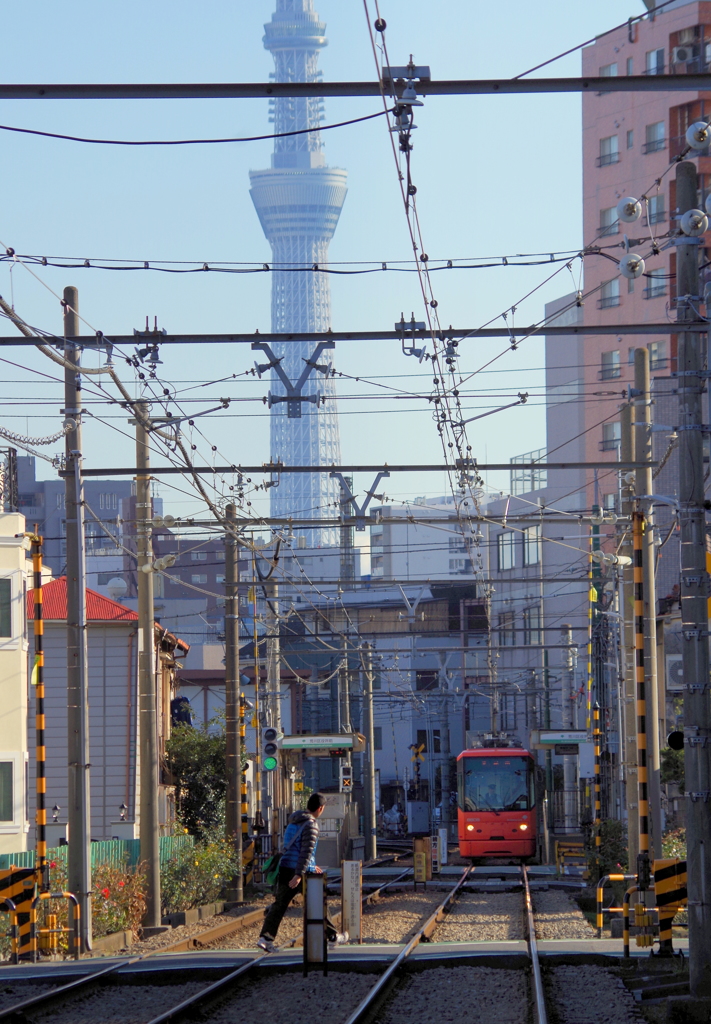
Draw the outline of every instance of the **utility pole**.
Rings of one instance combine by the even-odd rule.
[[[709,810],[711,782],[711,703],[709,699],[709,657],[704,489],[703,431],[703,396],[707,381],[706,332],[679,336],[679,500],[681,535],[681,593],[685,752],[690,986],[692,997],[711,996],[711,817]],[[682,321],[696,320],[700,285],[698,239],[681,237],[677,246],[677,320]],[[684,160],[676,168],[676,199],[679,216],[697,206],[698,175],[694,164]]]
[[[237,902],[243,902],[241,779],[240,689],[239,654],[239,560],[239,550],[236,535],[236,510],[234,504],[226,504],[225,561],[225,642],[226,690],[225,697],[227,794],[226,799],[226,839],[232,846],[238,870],[232,881],[230,897]]]
[[[271,581],[263,583],[266,601],[267,638],[266,643],[266,680],[265,723],[281,731],[280,686],[280,628],[278,599],[279,595],[278,583]],[[286,827],[286,821],[282,821],[281,781],[283,769],[281,762],[277,770],[264,773],[266,796],[264,806],[267,813],[271,812],[271,822],[269,830],[275,837]]]
[[[91,887],[91,867],[88,676],[87,670],[86,585],[81,423],[82,403],[82,384],[80,371],[65,366],[64,417],[75,425],[65,436],[65,457],[66,463],[65,494],[67,608],[67,713],[68,735],[68,822],[69,829],[68,885],[79,901],[81,920],[81,947],[83,952],[90,951],[92,942]],[[68,286],[63,291],[65,361],[76,367],[80,366],[81,348],[71,340],[79,337],[78,290]]]
[[[146,879],[146,911],[144,917],[144,934],[161,928],[161,901],[159,845],[158,787],[159,783],[158,760],[156,694],[154,663],[154,615],[151,484],[149,449],[149,407],[147,402],[137,402],[135,406],[136,446],[136,524],[138,599],[138,657],[140,784],[140,858],[145,867]]]
[[[639,852],[639,798],[637,777],[635,663],[634,593],[633,568],[631,562],[620,569],[622,580],[620,610],[622,615],[624,688],[623,695],[623,722],[624,734],[621,749],[624,753],[625,783],[628,841],[628,860],[630,870],[634,870]],[[632,425],[632,406],[628,403],[621,406],[621,441],[620,460],[633,462],[635,453],[635,437]],[[634,510],[632,495],[635,488],[622,479],[620,512],[627,521],[631,521]],[[629,528],[625,527],[624,539],[620,549],[621,554],[631,559],[633,555],[631,534]]]
[[[563,674],[562,691],[562,725],[564,730],[571,730],[575,728],[573,703],[574,697],[574,651],[571,625],[566,623],[561,626],[561,644],[567,645]],[[578,828],[577,797],[576,757],[566,756],[563,759],[564,795],[564,828],[566,834],[572,834]]]
[[[364,643],[361,650],[361,661],[363,668],[363,725],[366,741],[366,749],[364,758],[365,836],[365,860],[374,860],[377,855],[376,827],[377,821],[375,770],[373,691],[372,651],[369,643]]]
[[[662,818],[661,811],[659,713],[657,673],[656,610],[655,565],[656,561],[651,494],[652,490],[652,436],[651,391],[648,349],[639,347],[635,352],[635,387],[633,395],[635,450],[638,461],[648,463],[650,468],[637,469],[635,491],[637,500],[645,517],[642,539],[645,684],[647,716],[646,730],[647,738],[647,766],[650,822],[650,857],[661,853]]]

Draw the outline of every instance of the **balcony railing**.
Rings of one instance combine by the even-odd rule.
[[[596,161],[596,166],[599,167],[607,166],[618,163],[620,159],[619,151],[615,151],[607,154],[600,154]]]
[[[665,357],[654,359],[650,359],[650,371],[655,371],[667,369],[669,364],[669,360]]]
[[[619,221],[615,220],[612,224],[603,224],[599,226],[599,237],[604,237],[617,234],[619,233]]]
[[[683,151],[687,149],[688,145],[685,135],[670,137],[669,142],[669,155],[670,159],[675,159],[680,156]],[[689,155],[695,157],[699,156],[704,157],[710,156],[711,152],[708,146],[702,150],[696,150]]]
[[[646,225],[651,225],[666,222],[666,211],[662,209],[649,213],[645,220]]]
[[[668,141],[664,138],[646,141],[642,147],[643,154],[647,154],[660,151],[665,149]]]
[[[667,291],[666,282],[662,283],[656,283],[644,289],[643,294],[644,299],[650,299],[666,295]]]
[[[621,443],[620,438],[610,438],[608,439],[603,439],[599,444],[599,451],[612,451],[617,450]]]
[[[616,307],[620,305],[620,295],[613,295],[600,298],[597,303],[599,309],[604,309]]]
[[[599,372],[599,380],[606,380],[617,379],[621,377],[621,366],[618,364],[610,364],[612,365],[603,366]]]

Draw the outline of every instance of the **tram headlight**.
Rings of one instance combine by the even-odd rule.
[[[528,825],[524,823],[525,824],[521,824],[519,827],[521,831],[525,831],[528,829]]]
[[[472,831],[474,830],[474,826],[473,824],[469,824],[466,826],[466,830],[468,831]]]

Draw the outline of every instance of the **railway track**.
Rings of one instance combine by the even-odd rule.
[[[318,972],[301,979],[296,961],[257,954],[238,964],[215,951],[203,969],[200,956],[191,958],[189,972],[167,959],[157,971],[146,971],[144,962],[167,948],[125,959],[84,977],[0,1009],[0,1020],[45,1024],[184,1024],[198,1019],[209,1024],[232,1024],[237,1004],[241,1019],[264,1013],[298,1024],[306,1024],[318,1016],[328,1017],[335,1024],[405,1024],[422,1019],[466,1020],[473,1014],[490,1024],[510,1024],[511,1020],[548,1024],[549,1019],[557,1024],[590,1023],[604,1000],[607,1022],[625,1024],[641,1020],[632,996],[602,957],[598,963],[562,961],[552,956],[542,967],[538,946],[535,906],[526,869],[520,873],[520,892],[506,894],[514,900],[507,905],[526,940],[504,958],[489,954],[485,959],[472,954],[471,946],[448,941],[444,959],[434,960],[425,955],[421,944],[446,937],[451,915],[470,898],[466,887],[475,877],[468,867],[450,890],[423,914],[413,934],[397,948],[394,958],[383,969],[383,958],[392,956],[390,950],[380,955],[346,947],[330,963],[327,979]],[[387,913],[388,890],[407,879],[409,869],[362,897],[366,907],[375,906]],[[242,928],[244,920],[236,919],[203,932],[198,938],[203,944],[211,931]],[[141,964],[128,975],[116,976],[122,969]],[[242,918],[261,918],[262,909]],[[442,1007],[448,1006],[451,1016],[443,1016]]]

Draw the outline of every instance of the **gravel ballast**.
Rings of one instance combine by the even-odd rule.
[[[420,892],[389,895],[378,900],[374,904],[367,906],[362,919],[362,943],[381,943],[400,944],[409,940],[417,929],[444,899],[444,894],[436,892]]]
[[[20,1002],[34,997],[41,994],[44,994],[58,986],[54,984],[45,984],[19,981],[0,984],[0,1011],[4,1010]]]
[[[32,1013],[32,1021],[56,1024],[131,1024],[143,1024],[206,986],[204,982],[193,982],[180,985],[159,986],[139,985],[117,985],[107,986],[73,1002],[45,1011],[37,1010]]]
[[[331,971],[326,979],[316,973],[306,978],[294,973],[273,974],[266,979],[245,986],[239,990],[231,1001],[209,1013],[209,1024],[232,1024],[245,1021],[271,1020],[286,1024],[313,1024],[314,1020],[338,1024],[348,1016],[378,979],[373,974],[343,973]]]
[[[596,933],[575,902],[567,893],[558,891],[532,893],[532,897],[537,938],[543,940],[576,939],[594,939]]]
[[[548,995],[551,1006],[555,1009],[557,1024],[611,1024],[637,1024],[644,1020],[637,1007],[632,995],[612,971],[603,967],[587,965],[558,966],[551,971],[548,989]]]
[[[483,967],[440,967],[410,975],[378,1017],[380,1024],[412,1024],[416,1022],[436,1022],[440,1024],[462,1024],[469,1021],[480,1021],[486,1024],[519,1024],[529,1019],[528,1008],[529,1001],[527,974],[522,970],[495,969]]]
[[[523,923],[523,903],[521,893],[488,893],[486,894],[463,894],[458,897],[452,909],[437,928],[433,936],[433,942],[472,942],[521,940],[525,938]]]

